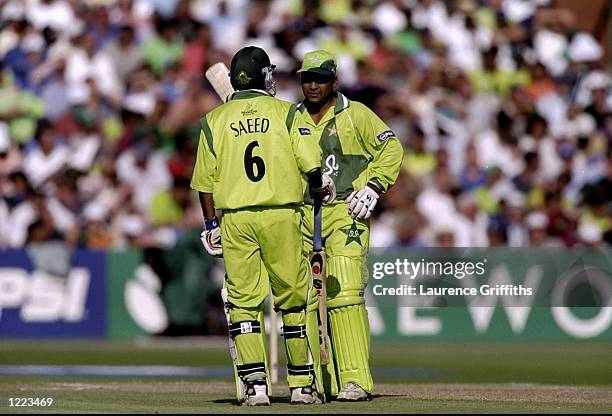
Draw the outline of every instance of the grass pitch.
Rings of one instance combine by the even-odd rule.
[[[102,412],[131,413],[307,413],[489,413],[497,412],[506,413],[606,413],[612,410],[612,394],[609,389],[601,387],[570,387],[511,384],[379,384],[373,402],[349,403],[331,402],[324,405],[308,406],[292,406],[285,388],[278,385],[270,407],[246,408],[235,405],[233,395],[235,391],[233,383],[223,382],[117,380],[23,381],[14,383],[13,388],[19,391],[18,395],[36,395],[54,398],[54,405],[50,408],[27,409],[2,407],[2,410],[11,413],[38,412],[69,413],[98,413]]]
[[[531,412],[546,413],[612,413],[612,350],[607,343],[517,344],[405,343],[373,343],[372,364],[375,381],[374,401],[354,404],[333,402],[320,406],[290,406],[287,385],[274,385],[272,407],[254,409],[235,406],[234,400],[235,389],[231,377],[76,377],[40,375],[32,376],[0,375],[0,411],[10,413],[29,413],[38,412],[71,413],[107,412],[124,413],[353,413],[430,413],[434,412],[453,413]],[[181,366],[228,368],[231,364],[225,340],[197,340],[176,340],[148,343],[106,342],[26,342],[0,341],[0,365],[98,365]],[[52,397],[55,403],[49,408],[8,407],[8,397]]]

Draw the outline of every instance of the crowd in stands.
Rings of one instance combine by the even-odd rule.
[[[574,14],[547,0],[252,0],[0,0],[0,249],[21,248],[32,242],[60,240],[74,246],[101,249],[137,247],[172,247],[185,230],[202,229],[202,215],[196,193],[189,187],[199,136],[199,118],[221,103],[202,75],[208,66],[222,60],[228,65],[232,55],[245,44],[264,47],[276,67],[277,97],[294,103],[302,99],[296,71],[306,51],[323,48],[334,54],[338,62],[339,90],[352,99],[363,102],[387,122],[403,144],[405,152],[401,173],[395,186],[382,199],[372,221],[372,247],[603,247],[612,245],[612,84],[604,48],[591,33],[579,30]]]

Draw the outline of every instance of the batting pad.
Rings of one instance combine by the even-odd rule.
[[[362,304],[364,303],[363,291],[364,285],[361,268],[361,263],[360,259],[346,256],[328,256],[327,267],[327,304],[328,310],[334,308]]]
[[[314,372],[314,367],[310,358],[307,335],[306,320],[306,311],[302,310],[298,312],[282,312],[283,328],[283,335],[288,363],[287,381],[290,388],[308,386],[312,384]]]
[[[265,374],[268,384],[268,394],[272,395],[269,371],[269,365],[266,350],[266,339],[264,319],[264,315],[263,310],[233,308],[229,310],[230,317],[229,332],[235,343],[238,362],[234,364],[235,375],[242,379],[251,374],[258,373]],[[237,389],[243,384],[237,379]],[[240,392],[237,399],[242,400]]]
[[[366,392],[371,393],[373,388],[373,383],[369,366],[370,344],[369,324],[365,305],[361,304],[345,307],[334,308],[328,310],[331,335],[335,362],[338,375],[340,389],[349,382],[355,383],[362,387]]]

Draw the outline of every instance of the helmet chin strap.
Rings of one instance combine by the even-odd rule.
[[[262,72],[264,76],[264,81],[265,89],[270,95],[275,96],[275,95],[277,91],[276,86],[276,82],[273,78],[272,73],[274,69],[273,65],[268,67],[266,67],[262,68]]]

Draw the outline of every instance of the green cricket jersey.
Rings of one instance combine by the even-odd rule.
[[[361,103],[349,100],[338,91],[335,106],[330,109],[316,125],[301,102],[297,105],[302,117],[296,118],[297,131],[304,137],[310,135],[317,137],[322,151],[321,169],[334,180],[337,192],[336,204],[342,202],[355,190],[361,190],[369,181],[385,193],[393,185],[399,174],[403,155],[403,149],[398,139],[388,126],[372,111]],[[306,202],[313,203],[310,197],[305,195]]]
[[[201,121],[202,126],[191,187],[197,191],[214,194],[216,209],[235,209],[257,206],[279,206],[303,202],[304,191],[300,173],[306,173],[320,166],[320,150],[312,137],[303,136],[293,129],[297,107],[273,97],[261,90],[245,90],[234,93],[231,100],[208,113]]]

